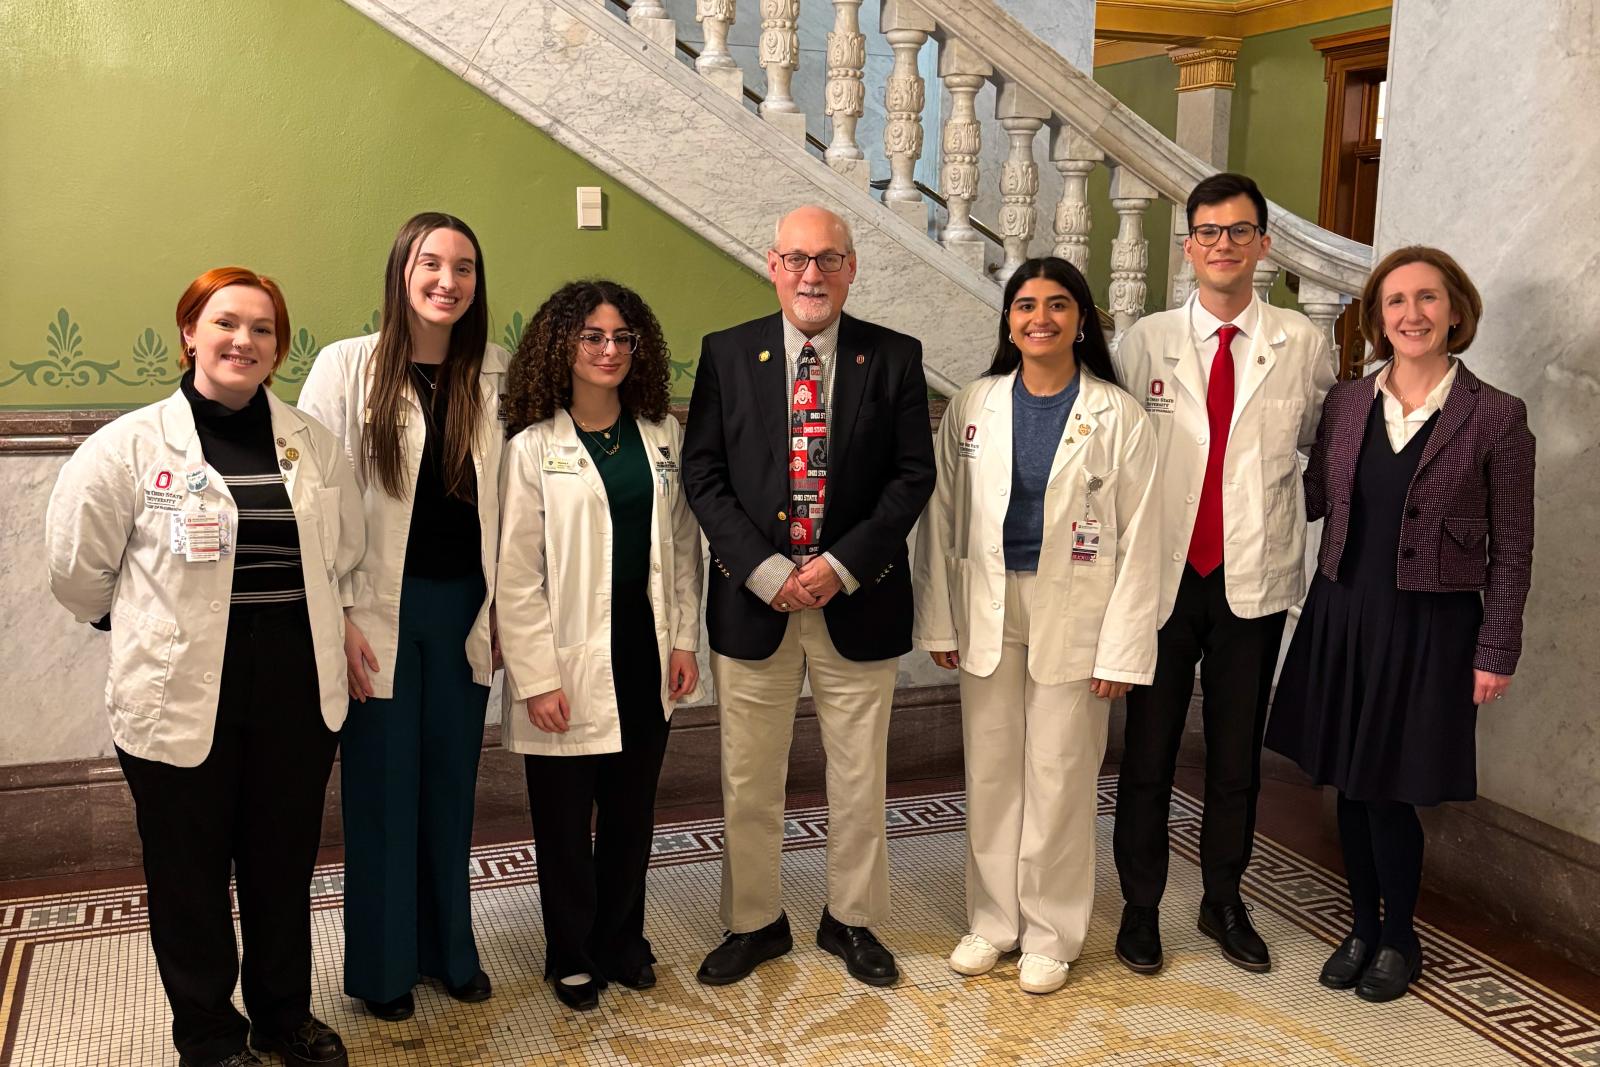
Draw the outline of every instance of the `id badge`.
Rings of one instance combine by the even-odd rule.
[[[215,562],[222,556],[232,554],[234,547],[234,525],[232,515],[224,512],[204,511],[190,511],[171,515],[170,548],[174,554],[183,555],[188,562]]]
[[[1092,563],[1099,559],[1101,524],[1098,519],[1082,519],[1072,523],[1072,539],[1071,558],[1073,563]]]

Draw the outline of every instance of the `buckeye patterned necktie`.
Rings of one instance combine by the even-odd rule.
[[[789,519],[791,556],[796,562],[803,562],[820,553],[817,537],[823,512],[827,478],[827,427],[821,361],[811,343],[806,342],[797,359],[791,399],[789,475],[791,487]]]
[[[1188,561],[1202,578],[1212,573],[1223,561],[1223,467],[1234,404],[1235,376],[1231,345],[1240,328],[1230,323],[1219,327],[1217,352],[1212,361],[1207,391],[1207,408],[1209,427],[1209,449],[1202,490],[1188,554]]]

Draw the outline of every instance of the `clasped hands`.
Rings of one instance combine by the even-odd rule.
[[[529,721],[540,730],[547,733],[568,733],[571,717],[571,707],[563,689],[559,688],[528,698],[525,702]],[[669,697],[674,700],[683,699],[694,690],[699,681],[698,666],[695,653],[674,648],[670,654],[668,667]]]
[[[824,556],[819,554],[793,570],[771,602],[771,607],[780,612],[787,612],[824,607],[843,587],[842,581]]]
[[[1093,677],[1090,682],[1090,690],[1097,697],[1109,700],[1124,696],[1132,687],[1131,683],[1105,680]],[[960,664],[959,652],[954,650],[929,652],[934,664],[944,669],[951,670],[957,669]]]

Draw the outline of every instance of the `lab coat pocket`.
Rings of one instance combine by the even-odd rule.
[[[1057,648],[1060,659],[1059,670],[1051,672],[1053,681],[1082,680],[1092,676],[1101,631],[1113,581],[1114,566],[1109,563],[1097,563],[1075,567],[1068,576],[1040,576],[1035,586],[1033,613],[1035,620],[1052,616],[1057,625],[1041,630],[1036,620],[1029,641],[1041,636],[1048,647]]]
[[[1269,466],[1275,462],[1290,458],[1297,452],[1303,402],[1299,400],[1262,398],[1262,457]]]
[[[160,718],[164,702],[164,692],[170,673],[177,623],[148,613],[121,602],[113,606],[110,649],[110,668],[107,687],[109,702],[117,710],[148,718]]]
[[[569,731],[589,722],[593,719],[592,698],[590,679],[589,647],[585,642],[556,649],[556,654],[558,669],[570,711]]]

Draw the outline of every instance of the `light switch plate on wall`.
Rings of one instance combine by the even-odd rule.
[[[576,192],[577,214],[577,224],[579,229],[602,229],[604,224],[602,191],[600,187],[577,187]]]

